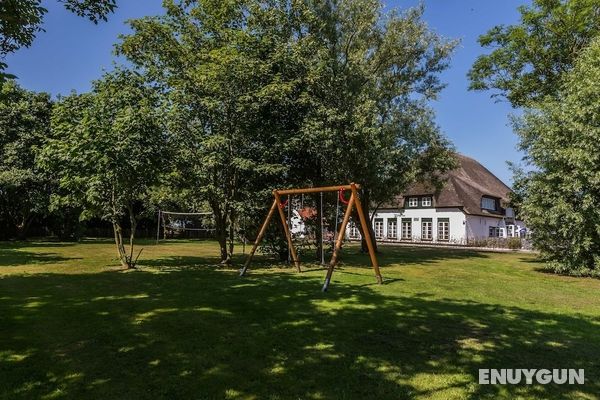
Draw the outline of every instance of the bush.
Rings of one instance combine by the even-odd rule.
[[[521,239],[517,237],[513,237],[508,239],[506,244],[509,249],[514,250],[518,250],[522,248],[522,244]]]

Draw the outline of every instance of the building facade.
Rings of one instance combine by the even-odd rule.
[[[516,218],[512,209],[507,206],[511,189],[476,160],[462,155],[457,155],[459,164],[458,168],[448,173],[441,188],[437,188],[425,182],[420,182],[413,185],[393,202],[378,209],[372,220],[376,239],[382,241],[428,242],[455,244],[468,244],[478,240],[493,238],[508,238],[525,236],[527,232],[524,223]],[[352,239],[360,239],[360,233],[353,223],[348,231],[348,236]]]

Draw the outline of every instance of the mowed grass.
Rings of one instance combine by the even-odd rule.
[[[11,399],[488,399],[506,398],[538,399],[596,399],[600,391],[600,280],[562,277],[544,273],[533,255],[487,253],[464,250],[382,247],[379,257],[386,284],[377,286],[367,258],[353,246],[347,247],[328,294],[320,291],[325,270],[310,264],[301,275],[261,257],[245,279],[238,277],[237,269],[217,266],[217,245],[212,242],[170,242],[158,245],[145,242],[139,271],[119,272],[112,243],[104,241],[91,241],[78,244],[58,243],[0,243],[0,398]],[[493,386],[477,384],[478,368],[585,368],[586,385],[535,385]]]

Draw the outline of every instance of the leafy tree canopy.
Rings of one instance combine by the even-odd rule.
[[[572,68],[577,57],[586,46],[600,32],[600,3],[596,0],[534,0],[532,6],[520,6],[521,19],[518,25],[496,26],[480,37],[479,42],[483,47],[493,49],[491,53],[479,56],[469,72],[470,90],[495,90],[493,96],[505,97],[514,107],[528,106],[548,95],[557,95],[561,75]]]
[[[527,111],[523,117],[515,121],[515,129],[521,138],[520,147],[526,154],[526,160],[532,171],[517,173],[515,185],[521,201],[521,211],[532,231],[535,244],[557,272],[600,276],[600,40],[596,39],[587,49],[582,52],[573,69],[564,77],[564,81],[559,85],[557,98],[548,97],[534,110]]]
[[[221,245],[221,258],[227,262],[232,252],[225,243],[240,213],[252,207],[250,200],[271,189],[274,182],[286,173],[284,152],[279,144],[296,130],[297,113],[294,108],[299,89],[299,60],[304,61],[303,49],[293,44],[291,38],[295,31],[285,2],[231,1],[180,2],[165,1],[166,14],[162,16],[144,18],[131,21],[134,33],[124,37],[117,50],[124,54],[152,80],[164,87],[169,106],[169,132],[177,149],[176,170],[172,175],[174,185],[208,204],[215,217],[217,237]]]
[[[36,216],[44,215],[47,211],[50,188],[50,183],[35,164],[36,152],[42,145],[48,134],[52,103],[48,94],[31,92],[20,88],[13,80],[2,85],[0,91],[0,219],[3,223],[3,230],[15,231],[20,238],[24,238],[28,228]]]
[[[288,154],[292,154],[296,161],[290,165],[291,175],[302,177],[311,185],[359,182],[363,185],[363,203],[367,215],[370,207],[391,200],[417,179],[434,178],[454,165],[449,144],[433,121],[433,113],[428,106],[428,102],[435,99],[444,86],[438,75],[448,66],[449,58],[457,42],[443,38],[431,31],[422,19],[423,7],[387,12],[379,0],[355,0],[334,2],[311,2],[310,9],[315,18],[305,20],[306,28],[302,29],[310,39],[303,47],[309,48],[306,58],[301,100],[304,110],[297,134],[289,141]]]
[[[207,1],[199,2],[167,1],[165,15],[131,21],[134,34],[124,36],[118,50],[146,73],[149,79],[160,84],[168,95],[172,113],[169,119],[171,133],[181,144],[178,169],[182,182],[193,183],[198,197],[206,199],[217,219],[217,230],[222,246],[222,258],[226,259],[225,228],[230,228],[241,211],[257,204],[264,208],[264,195],[276,186],[315,185],[353,181],[361,182],[374,199],[384,200],[398,193],[421,172],[449,166],[446,142],[433,122],[427,101],[434,99],[443,87],[438,75],[447,65],[449,55],[456,44],[433,33],[422,20],[422,8],[411,9],[403,13],[385,13],[381,2],[374,0],[318,1],[264,1],[232,0],[227,2]]]
[[[159,112],[160,108],[155,91],[145,85],[143,78],[130,70],[117,69],[94,83],[92,92],[80,95],[74,94],[63,98],[56,103],[51,122],[52,134],[41,154],[40,164],[54,175],[59,182],[60,190],[53,200],[55,205],[68,204],[81,207],[83,211],[82,218],[96,216],[112,222],[119,256],[124,266],[134,267],[133,240],[140,211],[149,198],[152,187],[158,182],[166,158],[167,144]],[[130,250],[126,252],[123,244],[121,220],[128,216],[131,230],[130,239]]]
[[[422,179],[453,166],[447,142],[433,121],[433,114],[426,102],[435,99],[445,85],[439,80],[439,73],[448,67],[449,57],[458,42],[445,39],[431,31],[422,19],[423,7],[409,9],[401,13],[395,12],[385,13],[381,2],[374,0],[355,0],[330,3],[317,11],[321,25],[310,30],[317,45],[308,65],[307,96],[308,110],[297,145],[314,154],[308,159],[322,165],[319,178],[329,183],[354,181],[362,183],[371,200],[377,203],[390,200],[416,179]]]

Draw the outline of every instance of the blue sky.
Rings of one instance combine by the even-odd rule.
[[[437,102],[431,103],[437,114],[437,122],[459,151],[480,161],[506,183],[510,185],[511,175],[506,165],[507,160],[518,161],[520,156],[515,147],[518,140],[510,128],[508,116],[515,111],[505,102],[497,102],[489,97],[489,93],[471,92],[467,90],[468,84],[466,74],[476,57],[484,51],[477,43],[477,37],[495,25],[517,23],[519,15],[516,7],[529,1],[523,0],[425,0],[425,19],[433,30],[446,37],[460,39],[461,43],[452,58],[450,67],[441,77],[448,85]],[[49,11],[44,20],[45,32],[40,33],[31,48],[22,49],[7,58],[10,72],[17,75],[22,86],[32,90],[49,92],[54,95],[69,93],[72,89],[81,92],[89,90],[91,81],[99,77],[104,69],[110,69],[115,60],[112,50],[119,34],[127,32],[126,19],[161,13],[161,0],[119,0],[117,12],[110,17],[108,22],[97,25],[68,13],[56,0],[47,0],[42,2]],[[418,4],[418,0],[388,0],[384,2],[388,8],[398,7],[404,8]]]

